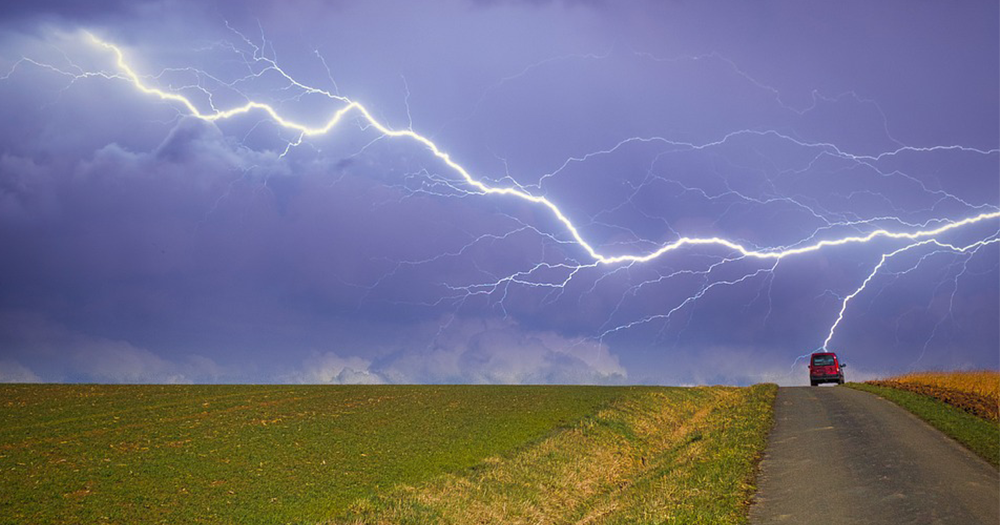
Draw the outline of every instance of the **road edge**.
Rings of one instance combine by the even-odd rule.
[[[930,396],[902,390],[859,383],[846,383],[846,387],[872,394],[895,404],[917,417],[976,455],[995,468],[1000,469],[1000,425],[968,413]]]

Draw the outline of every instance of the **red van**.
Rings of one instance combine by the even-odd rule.
[[[829,352],[811,354],[809,369],[810,386],[816,386],[821,383],[833,382],[839,384],[844,384],[844,374],[842,369],[846,367],[846,363],[841,363],[835,353]]]

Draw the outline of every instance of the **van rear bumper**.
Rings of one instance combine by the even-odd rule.
[[[843,376],[839,375],[816,375],[818,376],[810,375],[810,381],[812,384],[829,383],[839,383],[843,381]]]

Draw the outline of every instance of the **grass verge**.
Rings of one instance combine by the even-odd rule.
[[[696,523],[733,524],[746,523],[748,504],[755,490],[754,475],[772,423],[772,403],[777,390],[773,384],[750,387],[667,388],[636,391],[613,402],[610,406],[539,442],[507,456],[491,457],[470,471],[440,476],[423,484],[404,486],[355,501],[350,510],[336,518],[333,523],[367,524],[562,523],[615,524],[632,523]]]
[[[1000,424],[976,416],[929,396],[899,389],[860,383],[849,383],[845,386],[872,393],[893,402],[914,414],[963,445],[995,466],[1000,466]]]

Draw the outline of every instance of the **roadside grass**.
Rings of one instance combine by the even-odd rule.
[[[875,394],[897,404],[919,417],[994,465],[1000,467],[1000,424],[974,415],[927,395],[891,387],[860,383],[847,383],[846,386]]]
[[[746,523],[749,501],[755,491],[754,476],[772,424],[772,405],[777,389],[775,385],[759,385],[747,388],[716,387],[647,389],[632,391],[591,416],[511,455],[490,457],[474,469],[440,476],[419,485],[406,485],[357,500],[331,523],[369,524],[562,523],[622,524],[627,523],[694,523],[733,524]]]
[[[536,442],[637,390],[627,387],[402,386],[246,386],[0,385],[0,523],[316,523],[345,510],[351,502],[402,483],[413,485],[446,473],[466,471],[490,457],[501,457]]]

